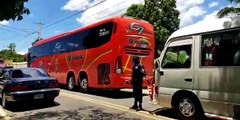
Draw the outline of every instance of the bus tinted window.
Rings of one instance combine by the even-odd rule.
[[[104,24],[91,29],[90,28],[87,35],[84,39],[84,41],[83,45],[87,48],[93,48],[98,47],[106,43],[110,40],[112,32],[113,26],[113,22],[109,22],[109,23]]]
[[[240,66],[240,32],[239,30],[237,31],[232,31],[220,33],[211,34],[202,36],[202,66]]]
[[[107,22],[107,23],[91,28],[63,37],[59,38],[56,40],[39,45],[35,47],[30,48],[30,58],[31,60],[42,56],[50,55],[59,53],[68,52],[76,50],[81,50],[86,49],[99,47],[108,42],[109,40],[110,42],[113,26],[113,22]]]

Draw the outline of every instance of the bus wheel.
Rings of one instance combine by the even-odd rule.
[[[180,119],[185,120],[201,120],[205,118],[203,109],[202,108],[200,104],[199,102],[198,104],[198,100],[191,96],[184,96],[182,97],[178,96],[178,97],[174,102],[173,106],[172,106],[177,112]]]
[[[75,85],[75,77],[73,76],[71,76],[68,78],[67,85],[68,90],[73,90]]]
[[[83,92],[87,92],[88,90],[88,82],[87,78],[81,78],[79,82],[80,84],[80,90]]]

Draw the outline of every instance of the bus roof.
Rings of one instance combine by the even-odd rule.
[[[236,16],[232,18],[213,19],[211,20],[205,20],[197,23],[180,29],[171,34],[169,38],[170,39],[178,37],[182,37],[183,36],[197,34],[201,33],[214,31],[219,30],[230,28],[239,27],[240,25],[240,16]]]
[[[67,32],[61,33],[57,35],[52,36],[48,38],[41,40],[35,43],[33,46],[36,46],[50,41],[54,40],[58,38],[60,38],[64,36],[78,32],[82,30],[84,30],[92,27],[105,22],[108,21],[118,18],[120,17],[118,16],[116,17],[112,17],[101,20],[92,24],[81,27],[74,30],[69,31]]]
[[[121,18],[138,19],[136,18],[124,16],[113,16],[115,17],[111,17],[103,19],[102,19],[94,23],[78,28],[74,30],[73,30],[63,33],[47,38],[39,41],[34,44],[33,46],[36,46],[50,41],[54,40],[58,38],[60,38],[67,35],[71,34],[87,29],[98,25],[106,22],[107,21],[108,21]],[[148,23],[150,22],[147,21],[143,21],[145,20],[137,19]]]

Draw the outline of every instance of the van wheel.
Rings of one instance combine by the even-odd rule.
[[[80,88],[81,92],[85,92],[83,93],[88,92],[88,88],[89,90],[88,86],[88,82],[87,78],[81,78],[79,81]]]
[[[73,90],[75,85],[75,77],[73,76],[71,76],[68,78],[67,85],[68,90]]]
[[[182,97],[178,96],[178,97],[175,101],[172,107],[176,110],[180,119],[185,120],[201,120],[205,118],[203,109],[202,108],[200,104],[199,102],[198,104],[198,100],[191,96],[184,96]]]

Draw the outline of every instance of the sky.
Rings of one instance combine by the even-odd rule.
[[[123,14],[127,9],[127,8],[133,4],[143,4],[145,0],[29,0],[25,5],[30,11],[30,15],[24,15],[23,20],[19,21],[15,21],[11,20],[7,21],[0,21],[0,50],[7,49],[7,46],[11,43],[16,43],[16,51],[21,54],[27,53],[29,47],[31,47],[32,43],[38,36],[37,32],[41,26],[41,31],[40,37],[45,38],[50,37],[61,33],[76,29],[85,25],[90,24],[104,18],[111,16],[115,16]],[[180,28],[202,21],[212,19],[216,19],[216,13],[222,8],[229,6],[235,6],[226,0],[176,0],[177,10],[181,11],[180,12],[179,20],[180,18]]]

